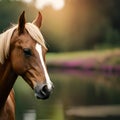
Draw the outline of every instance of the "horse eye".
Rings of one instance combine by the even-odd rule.
[[[24,48],[23,51],[25,56],[31,56],[32,54],[32,53],[31,49],[27,48]]]

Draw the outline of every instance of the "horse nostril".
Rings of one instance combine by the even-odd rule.
[[[39,99],[45,99],[49,98],[51,92],[48,88],[46,84],[41,84],[43,85],[37,85],[35,88],[35,96]]]
[[[44,85],[40,91],[43,95],[45,95],[49,94],[49,89],[48,91],[47,85]]]

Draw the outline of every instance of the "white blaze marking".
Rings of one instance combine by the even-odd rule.
[[[42,52],[42,48],[40,44],[37,43],[36,46],[36,50],[38,51],[41,63],[45,74],[47,86],[50,91],[52,88],[52,82],[51,82],[47,71],[46,68],[43,58]]]

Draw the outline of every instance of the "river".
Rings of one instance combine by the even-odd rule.
[[[54,83],[55,88],[52,94],[49,99],[44,101],[42,100],[37,100],[34,95],[34,93],[29,86],[25,83],[23,79],[19,77],[16,82],[14,86],[15,91],[16,107],[16,119],[19,120],[120,120],[120,76],[117,74],[107,73],[103,72],[87,71],[82,71],[74,69],[60,69],[62,70],[54,69],[49,69],[49,74],[51,79]]]

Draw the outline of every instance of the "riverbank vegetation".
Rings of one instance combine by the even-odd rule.
[[[120,69],[120,48],[117,48],[113,49],[97,50],[84,51],[74,52],[58,53],[48,53],[47,56],[47,63],[49,67],[53,67],[68,68],[75,68],[84,69],[97,70],[114,71],[119,71]]]

